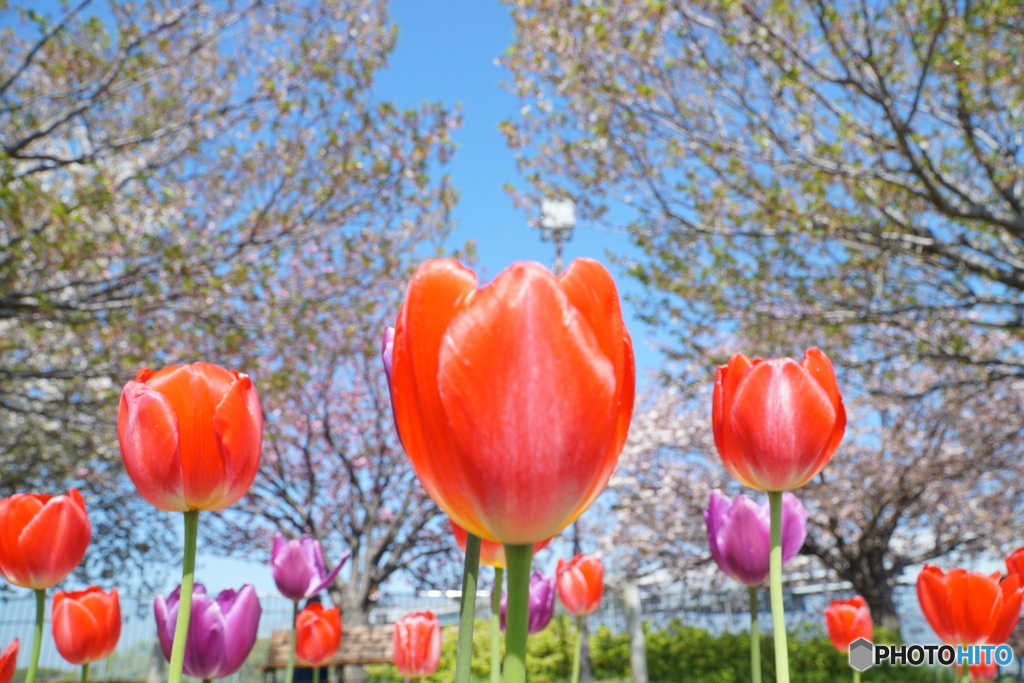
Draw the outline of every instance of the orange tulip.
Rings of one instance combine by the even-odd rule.
[[[989,644],[1003,644],[1009,637],[1019,620],[1024,593],[1020,576],[1014,574],[1001,581],[999,573],[988,575],[979,572],[951,569],[947,575],[937,567],[926,564],[917,580],[917,594],[922,611],[934,631],[943,642],[956,645]]]
[[[56,585],[78,566],[83,559],[91,537],[91,526],[82,496],[77,489],[71,489],[68,494],[54,497],[43,494],[16,494],[0,501],[0,572],[11,584],[32,589],[44,589]]]
[[[7,648],[0,657],[0,683],[10,683],[14,676],[16,670],[18,651],[19,653],[19,640],[15,639],[9,644]]]
[[[412,278],[398,317],[392,351],[393,407],[398,430],[415,471],[430,496],[459,525],[484,540],[519,545],[546,540],[577,518],[603,490],[625,442],[634,399],[634,365],[631,341],[623,323],[616,288],[611,276],[596,260],[578,259],[558,278],[537,263],[515,263],[484,288],[478,288],[474,273],[452,260],[441,259],[424,262]]]
[[[485,540],[481,540],[479,564],[504,569],[507,565],[504,547],[502,544]],[[465,553],[467,541],[467,532],[453,521],[449,520],[453,534],[460,549]],[[534,553],[548,546],[553,539],[549,538],[534,544]]]
[[[568,562],[560,558],[556,570],[558,595],[565,609],[571,614],[578,617],[594,612],[598,607],[603,594],[603,567],[600,559],[593,555],[578,554]]]
[[[431,611],[407,614],[395,623],[393,634],[393,651],[395,665],[400,675],[409,678],[419,678],[431,676],[436,672],[440,659],[442,639],[440,621]]]
[[[834,600],[825,611],[827,633],[834,646],[841,652],[848,653],[850,644],[860,638],[871,640],[873,632],[871,616],[864,598],[860,596],[855,596],[848,601]]]
[[[844,434],[846,415],[832,363],[818,348],[809,348],[799,364],[790,358],[752,360],[742,354],[733,355],[728,364],[717,369],[714,388],[712,420],[715,444],[727,470],[745,486],[766,491],[784,491],[798,488],[819,473],[833,456]]]
[[[296,651],[299,657],[316,667],[323,665],[335,654],[339,647],[342,635],[342,625],[339,607],[324,608],[320,603],[312,603],[304,608],[298,615],[295,622],[296,634]]]
[[[113,652],[119,640],[122,623],[118,592],[114,588],[108,593],[93,585],[84,591],[72,592],[59,591],[54,596],[52,606],[52,632],[57,649],[61,656],[71,664],[78,665],[94,662],[105,658]]]
[[[234,504],[251,486],[259,467],[263,420],[257,391],[248,376],[207,363],[196,364],[171,366],[156,372],[144,367],[123,389],[118,418],[118,435],[125,469],[141,495],[155,507],[166,511],[219,510]]]

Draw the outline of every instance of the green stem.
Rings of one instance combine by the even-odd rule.
[[[861,672],[855,669],[853,671],[853,683],[860,683],[861,681]]]
[[[770,598],[773,626],[776,678],[776,683],[789,683],[789,671],[787,641],[782,586],[782,557],[781,534],[782,492],[768,492],[770,507],[770,535],[771,539],[770,554]]]
[[[467,538],[461,598],[457,647],[455,679],[456,683],[469,683],[471,679],[473,636],[480,551],[481,543],[480,538],[471,533],[467,533]]]
[[[501,655],[500,608],[504,570],[496,566],[491,598],[491,660],[490,679],[491,683],[501,683]]]
[[[87,683],[88,679],[89,663],[87,662],[82,665],[81,683]]]
[[[970,683],[970,673],[969,666],[965,664],[962,669],[963,673],[961,683]]]
[[[576,643],[574,653],[571,683],[578,683],[580,678],[582,653],[583,631],[583,617],[578,616],[576,619],[577,633]]]
[[[290,642],[289,657],[286,672],[285,683],[293,683],[295,665],[297,642],[296,624],[299,611],[299,601],[293,601],[293,618],[291,623],[292,627],[290,637]]]
[[[319,683],[320,675],[320,667],[315,667],[313,673],[313,683]]]
[[[181,683],[187,638],[192,608],[192,599],[199,514],[198,510],[184,511],[184,528],[185,532],[182,568],[182,577],[179,603],[169,668],[169,683]]]
[[[34,636],[32,653],[26,678],[26,683],[34,683],[37,671],[43,633],[43,628],[46,598],[45,589],[35,589],[36,601],[36,612]]]
[[[513,545],[505,544],[508,592],[506,611],[506,642],[504,668],[505,683],[526,683],[526,650],[528,630],[529,598],[529,582],[533,553],[533,544]]]
[[[750,642],[751,664],[751,676],[752,683],[761,683],[760,630],[759,632],[758,609],[758,587],[754,586],[748,587],[749,594],[750,616]]]

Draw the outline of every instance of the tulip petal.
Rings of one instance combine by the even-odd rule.
[[[559,278],[559,285],[573,307],[587,323],[596,337],[602,352],[612,363],[615,377],[620,378],[616,437],[608,447],[616,453],[620,452],[626,440],[633,407],[635,384],[634,377],[635,369],[631,339],[623,320],[619,296],[614,280],[609,272],[598,261],[587,258],[576,258]],[[609,459],[609,472],[615,463],[615,459]]]
[[[724,524],[719,533],[718,545],[725,562],[732,570],[731,577],[748,586],[758,586],[768,579],[770,547],[770,536],[769,521],[759,505],[747,497],[741,495],[734,500]]]
[[[919,604],[924,615],[929,624],[941,641],[952,644],[956,642],[956,629],[950,614],[950,593],[947,583],[947,578],[940,569],[931,565],[925,565],[917,580],[917,592]]]
[[[733,433],[733,427],[731,419],[731,408],[737,388],[745,375],[755,364],[741,352],[733,355],[725,366],[719,366],[716,370],[712,406],[712,424],[715,443],[727,470],[743,484],[752,488],[761,488],[754,482],[747,460],[738,452]]]
[[[442,344],[437,379],[441,400],[455,445],[453,452],[437,459],[448,464],[445,483],[464,503],[449,514],[470,532],[476,529],[462,517],[479,518],[494,540],[509,544],[533,543],[552,536],[583,512],[579,505],[603,490],[611,467],[595,458],[615,461],[607,447],[617,428],[618,387],[612,364],[602,352],[594,334],[568,302],[551,273],[538,264],[518,263],[505,270],[495,281],[477,293],[472,305],[454,315]],[[558,481],[560,486],[536,486],[537,481]],[[486,491],[487,501],[473,497]]]
[[[820,471],[820,456],[832,438],[837,413],[826,391],[806,370],[790,358],[759,361],[742,379],[733,398],[729,415],[724,418],[733,424],[732,434],[737,450],[742,453],[751,478],[750,485],[770,491],[782,491],[800,486]]]
[[[8,646],[0,657],[0,683],[8,683],[13,679],[17,665],[17,660],[19,649],[19,639],[14,639]]]
[[[175,626],[180,589],[176,589],[167,599],[158,594],[154,600],[154,615],[157,626],[157,633],[160,646],[165,660],[169,661],[172,653],[173,635]]]
[[[794,557],[802,547],[806,538],[808,513],[806,509],[796,496],[789,492],[785,492],[782,497],[781,539],[782,551],[782,560],[784,564]],[[769,524],[770,522],[770,509],[769,511]]]
[[[21,549],[19,539],[23,530],[36,516],[51,496],[40,494],[16,494],[0,501],[0,572],[12,584],[22,587],[31,588],[33,583],[25,555]]]
[[[1015,574],[1011,574],[999,584],[1002,597],[1002,606],[993,623],[985,642],[989,644],[1002,644],[1010,638],[1020,618],[1022,603],[1024,603],[1024,588],[1022,588],[1022,576]]]
[[[262,443],[263,419],[261,406],[255,386],[247,375],[235,373],[236,378],[215,409],[212,423],[225,473],[222,492],[217,500],[209,502],[210,507],[198,508],[205,510],[217,510],[231,506],[241,498],[251,487],[259,468]]]
[[[160,370],[149,379],[147,385],[165,395],[173,407],[178,419],[179,454],[181,465],[185,499],[189,509],[209,509],[201,507],[223,495],[228,472],[213,426],[213,417],[219,404],[234,382],[234,374],[219,366],[207,363],[194,363]]]
[[[188,507],[185,501],[178,437],[179,432],[177,415],[171,402],[164,394],[140,382],[130,381],[125,386],[121,395],[118,419],[118,436],[125,470],[140,494],[152,505],[164,511],[186,511]]]
[[[229,590],[222,591],[217,598],[218,608],[224,615],[225,626],[224,653],[221,665],[214,678],[223,678],[236,672],[243,664],[251,651],[256,640],[262,609],[254,588],[251,584],[244,584],[239,591]]]
[[[706,524],[708,541],[713,560],[726,575],[733,577],[734,573],[723,552],[723,548],[719,544],[721,530],[725,523],[728,511],[731,506],[731,500],[717,489],[710,492],[709,507],[702,512]]]
[[[217,602],[209,597],[203,592],[196,591],[193,596],[192,609],[186,645],[184,670],[189,675],[199,678],[218,678],[225,655],[226,629],[225,619]]]
[[[986,640],[1002,607],[1002,595],[996,582],[989,577],[977,572],[950,572],[948,579],[949,590],[952,597],[949,608],[951,621],[956,625],[959,641],[968,644],[982,643]]]
[[[418,478],[434,501],[449,514],[461,496],[443,483],[451,475],[450,453],[454,451],[437,387],[437,380],[441,341],[453,316],[476,291],[476,277],[472,271],[449,259],[434,259],[426,262],[419,267],[410,282],[398,317],[393,345],[392,368],[393,410],[400,437]],[[481,536],[483,530],[478,519],[468,510],[463,510],[460,523]]]
[[[351,551],[345,551],[342,555],[339,561],[333,569],[319,582],[311,586],[308,593],[308,598],[318,594],[332,583],[343,566],[351,556]]]

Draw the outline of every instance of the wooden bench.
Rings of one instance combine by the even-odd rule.
[[[344,628],[340,646],[338,650],[328,663],[324,664],[324,668],[338,668],[351,665],[393,663],[393,624],[369,626],[349,626]],[[266,662],[259,666],[264,683],[276,681],[276,672],[287,667],[291,644],[291,630],[279,630],[272,633]],[[308,667],[296,659],[296,669]]]

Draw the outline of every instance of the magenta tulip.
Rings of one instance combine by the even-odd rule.
[[[278,588],[284,596],[294,601],[306,600],[316,595],[331,584],[342,567],[352,554],[345,552],[335,567],[329,572],[327,571],[320,542],[311,536],[304,535],[301,539],[285,541],[282,535],[278,533],[273,538],[272,561],[273,577]]]
[[[770,533],[770,515],[768,501],[760,505],[742,494],[732,501],[718,490],[713,490],[710,496],[709,507],[703,512],[712,557],[724,573],[739,582],[749,586],[762,585],[769,577]],[[782,526],[781,535],[783,564],[788,561],[801,549],[806,537],[807,511],[794,494],[786,492],[782,497]]]

